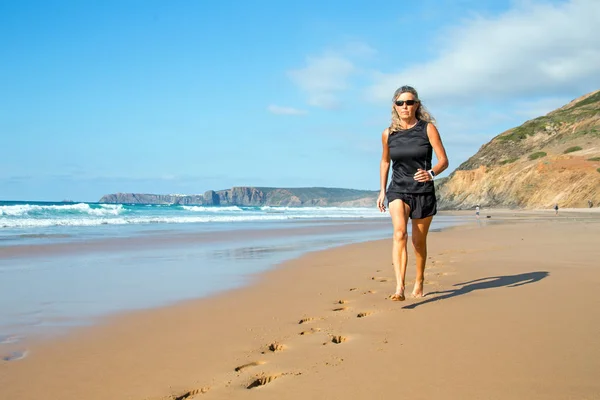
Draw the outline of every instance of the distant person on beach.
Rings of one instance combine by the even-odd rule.
[[[476,218],[478,219],[480,215],[480,207],[478,204],[475,209],[476,211]]]
[[[559,215],[558,214],[559,207],[557,203],[554,205],[555,215]]]
[[[427,235],[433,217],[437,211],[437,205],[433,179],[448,167],[448,159],[434,120],[422,104],[415,89],[409,86],[402,86],[393,94],[391,116],[391,125],[383,131],[382,138],[383,151],[380,166],[380,193],[377,200],[377,206],[382,213],[386,211],[385,201],[386,196],[393,226],[393,239],[392,260],[396,278],[396,290],[390,299],[398,301],[405,300],[405,277],[408,258],[407,245],[408,239],[407,230],[408,218],[412,219],[412,241],[416,258],[416,277],[412,295],[416,297],[423,297],[424,272],[427,256]],[[390,164],[392,160],[392,180],[386,192]],[[435,152],[438,163],[432,167],[432,152]]]
[[[588,200],[588,207],[591,208],[593,207],[593,202],[592,200]]]

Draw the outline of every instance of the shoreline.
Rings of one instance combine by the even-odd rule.
[[[296,234],[307,237],[320,233],[342,233],[356,231],[366,226],[372,228],[386,225],[391,230],[391,221],[376,219],[358,221],[337,220],[333,221],[320,221],[323,225],[304,227],[305,226],[245,230],[189,233],[180,232],[153,237],[149,247],[146,236],[127,238],[124,246],[119,242],[123,239],[112,238],[86,241],[82,247],[80,243],[64,243],[16,246],[4,249],[9,251],[3,254],[0,246],[0,261],[5,260],[18,259],[22,257],[33,259],[37,257],[74,255],[87,252],[103,252],[115,250],[134,250],[157,246],[166,248],[197,243],[219,243],[232,234],[238,241],[250,233],[254,239],[271,239],[279,234],[292,237]],[[298,250],[299,254],[286,256],[281,261],[275,261],[262,270],[245,273],[245,283],[220,289],[215,292],[147,306],[119,309],[97,315],[93,315],[82,324],[65,319],[68,329],[54,329],[54,333],[35,334],[26,338],[18,334],[14,335],[7,332],[0,336],[0,352],[3,344],[12,344],[16,339],[21,343],[53,340],[54,337],[68,335],[70,331],[76,331],[80,328],[93,328],[114,316],[127,315],[132,313],[176,306],[181,303],[190,302],[206,299],[243,288],[260,282],[262,275],[271,270],[309,254],[316,253],[359,243],[366,243],[384,240],[370,238],[332,244],[323,248]],[[579,211],[556,216],[548,214],[548,210],[528,210],[492,209],[487,211],[495,218],[486,220],[486,212],[482,213],[480,219],[475,218],[471,210],[453,211],[441,211],[437,216],[456,217],[463,220],[444,227],[430,229],[430,233],[450,230],[479,228],[483,225],[545,221],[549,218],[554,221],[561,221],[566,217],[574,217],[578,219],[583,216],[595,219],[596,215]],[[344,224],[329,226],[331,224],[340,223]],[[33,249],[34,253],[29,252]]]
[[[335,244],[314,250],[304,250],[296,256],[286,257],[281,261],[274,262],[264,269],[257,272],[249,271],[246,275],[246,283],[222,289],[210,294],[189,298],[185,298],[158,305],[122,309],[94,316],[87,323],[81,324],[76,323],[66,330],[59,329],[52,333],[24,337],[11,334],[0,336],[0,352],[3,344],[13,344],[15,339],[21,344],[34,345],[52,341],[58,337],[69,337],[81,329],[86,330],[101,326],[114,318],[160,309],[167,309],[191,302],[208,300],[258,284],[268,272],[285,266],[308,255],[363,243],[384,242],[390,239],[362,239],[352,242]],[[296,232],[303,236],[311,236],[320,231],[341,233],[354,231],[366,225],[372,227],[388,224],[391,230],[391,221],[376,219],[358,221],[348,221],[344,220],[320,221],[323,225],[306,227],[254,229],[246,230],[188,233],[166,234],[152,238],[152,244],[160,244],[166,248],[193,243],[218,243],[232,233],[238,241],[249,233],[254,234],[254,238],[270,239],[280,232],[291,236]],[[576,208],[572,214],[565,210],[566,215],[554,216],[554,210],[531,210],[489,209],[494,219],[486,219],[486,213],[482,212],[479,221],[471,210],[440,211],[437,215],[464,218],[461,222],[435,229],[433,225],[429,233],[466,229],[477,229],[485,225],[528,223],[546,221],[562,222],[565,217],[581,217],[583,213],[593,221],[598,217],[594,214]],[[7,247],[8,252],[3,253],[0,246],[0,261],[24,257],[33,259],[46,256],[61,256],[100,251],[123,250],[120,244],[121,238],[105,238],[86,241],[82,247],[80,243],[61,243]],[[147,236],[137,236],[126,239],[125,250],[147,248]],[[329,223],[342,223],[344,224],[329,227]],[[293,224],[305,221],[289,221]],[[5,354],[0,353],[0,358]],[[33,249],[35,253],[29,253]]]
[[[46,393],[52,398],[71,399],[86,394],[87,398],[159,399],[188,390],[209,388],[205,398],[234,398],[252,396],[254,392],[246,390],[258,372],[277,377],[277,381],[256,392],[277,398],[292,388],[300,392],[288,398],[301,398],[311,393],[329,393],[332,398],[344,398],[351,394],[343,386],[357,380],[365,362],[372,366],[366,355],[386,358],[400,350],[389,351],[387,344],[398,342],[394,335],[398,312],[411,323],[429,324],[426,317],[406,311],[413,302],[397,303],[385,299],[394,286],[392,269],[384,260],[389,259],[389,239],[383,239],[309,253],[255,276],[249,286],[227,291],[205,299],[187,300],[171,306],[131,312],[106,318],[100,326],[78,328],[71,334],[45,342],[31,343],[31,356],[22,360],[0,363],[0,393],[14,399],[36,398]],[[534,241],[538,247],[565,234],[561,230],[598,229],[597,219],[582,225],[569,219],[552,219],[548,221],[531,220],[531,224],[514,223],[462,226],[430,234],[430,256],[426,276],[424,305],[412,307],[429,311],[443,322],[462,315],[462,308],[442,306],[451,300],[476,311],[478,316],[505,333],[505,329],[489,318],[489,310],[479,309],[466,299],[477,292],[469,291],[430,303],[433,293],[447,290],[456,284],[457,275],[468,279],[479,270],[467,259],[477,257],[493,267],[498,260],[486,258],[486,252],[499,252],[510,259],[510,246],[494,244],[488,236],[496,236],[517,246],[522,245],[514,233],[523,235],[521,240]],[[380,383],[388,370],[375,365],[381,376],[369,371],[363,377]],[[338,385],[331,389],[313,370],[318,370]],[[330,375],[331,370],[343,369],[353,381]],[[266,362],[234,371],[234,367],[257,359]],[[285,346],[282,351],[271,352],[267,346],[276,342]],[[98,382],[89,373],[101,371],[107,382]],[[552,254],[541,254],[548,262],[531,262],[544,267],[553,260]],[[408,284],[412,276],[414,257],[409,253]],[[590,255],[584,254],[570,261],[588,263]],[[585,270],[593,282],[598,282],[598,271]],[[428,331],[426,341],[440,341],[440,336]],[[402,340],[418,341],[420,337],[413,332]],[[539,274],[528,276],[545,283],[549,279]],[[358,398],[370,398],[354,384]],[[486,306],[498,309],[503,305],[496,300]],[[377,322],[379,328],[373,331],[365,321]],[[348,339],[338,344],[329,340],[338,336]],[[534,268],[514,276],[544,271]],[[576,247],[590,250],[589,243],[578,243]],[[465,321],[471,329],[482,329],[470,321]],[[54,368],[46,362],[50,360],[61,360]],[[599,372],[599,365],[585,359],[593,364],[592,371]],[[317,364],[307,365],[310,354]],[[303,324],[297,323],[304,318],[314,318]],[[598,295],[588,302],[598,304]],[[427,349],[425,359],[434,355]],[[335,304],[339,300],[346,300],[345,305]],[[63,379],[59,376],[69,376],[69,383]],[[586,381],[589,388],[599,388]],[[470,351],[465,342],[463,351]],[[382,393],[392,393],[393,387]],[[119,377],[119,371],[128,377]]]
[[[392,224],[387,218],[350,220],[293,221],[277,227],[263,226],[252,229],[209,232],[174,231],[124,238],[102,238],[80,242],[28,245],[0,248],[0,330],[0,359],[6,341],[26,343],[30,337],[53,337],[80,326],[95,325],[112,314],[171,305],[183,301],[209,297],[221,291],[233,289],[250,284],[258,274],[305,253],[343,245],[387,237]],[[450,224],[468,223],[463,217],[443,217],[434,222],[435,230]]]
[[[248,234],[255,238],[271,238],[283,235],[297,234],[304,236],[320,233],[328,233],[341,231],[340,226],[344,225],[348,231],[358,230],[366,225],[370,228],[380,227],[387,222],[384,218],[380,219],[369,219],[354,221],[335,220],[322,222],[310,221],[314,226],[301,226],[307,222],[301,221],[283,222],[282,224],[295,224],[299,226],[290,226],[259,228],[247,228],[231,230],[223,230],[188,232],[184,230],[176,231],[159,231],[126,237],[112,237],[89,239],[81,241],[46,243],[8,245],[0,246],[0,260],[16,258],[32,258],[36,256],[63,255],[67,254],[91,252],[103,252],[115,250],[130,250],[143,249],[153,246],[165,247],[201,243],[217,243],[232,239],[237,240],[245,239]],[[339,225],[329,228],[328,223]]]

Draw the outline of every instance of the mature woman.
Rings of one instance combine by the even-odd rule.
[[[409,86],[403,86],[395,92],[393,97],[391,125],[383,131],[382,138],[383,151],[380,167],[380,194],[376,203],[381,212],[385,212],[385,201],[386,195],[393,226],[393,242],[392,259],[397,282],[395,293],[391,296],[392,300],[400,301],[405,300],[405,277],[408,258],[407,249],[407,227],[408,219],[412,219],[412,241],[416,258],[416,277],[412,294],[415,298],[423,296],[424,271],[427,257],[427,235],[433,216],[437,211],[433,179],[448,167],[448,159],[438,131],[434,124],[434,120],[421,103],[416,90]],[[392,159],[392,180],[386,192],[390,161]],[[432,167],[432,152],[435,152],[438,163]]]

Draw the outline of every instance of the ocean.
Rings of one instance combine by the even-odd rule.
[[[15,234],[28,234],[33,232],[43,235],[50,234],[57,235],[73,233],[74,229],[85,227],[96,227],[101,225],[120,226],[134,226],[186,224],[194,223],[198,226],[217,226],[221,223],[254,222],[263,222],[292,220],[337,219],[373,218],[384,217],[376,209],[333,207],[240,207],[236,206],[216,207],[173,205],[102,204],[95,203],[35,202],[14,202],[0,201],[0,226],[2,234],[1,241]]]
[[[0,356],[4,345],[14,349],[25,338],[40,335],[53,335],[65,333],[72,327],[96,323],[104,316],[119,312],[167,305],[184,300],[203,297],[251,283],[258,273],[304,253],[357,242],[391,237],[391,222],[388,213],[381,213],[375,208],[321,207],[214,207],[197,206],[112,204],[55,202],[0,202]],[[462,223],[459,217],[437,216],[431,229],[437,229]]]

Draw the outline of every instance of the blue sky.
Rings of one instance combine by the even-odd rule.
[[[422,100],[435,117],[451,163],[447,175],[498,133],[556,108],[588,92],[600,89],[600,34],[600,2],[596,0],[546,1],[330,1],[281,2],[277,1],[54,1],[0,0],[0,200],[60,200],[97,201],[103,194],[116,192],[197,193],[240,185],[290,187],[315,186],[378,189],[381,132],[389,123],[392,94],[397,87],[408,83],[416,87]]]

